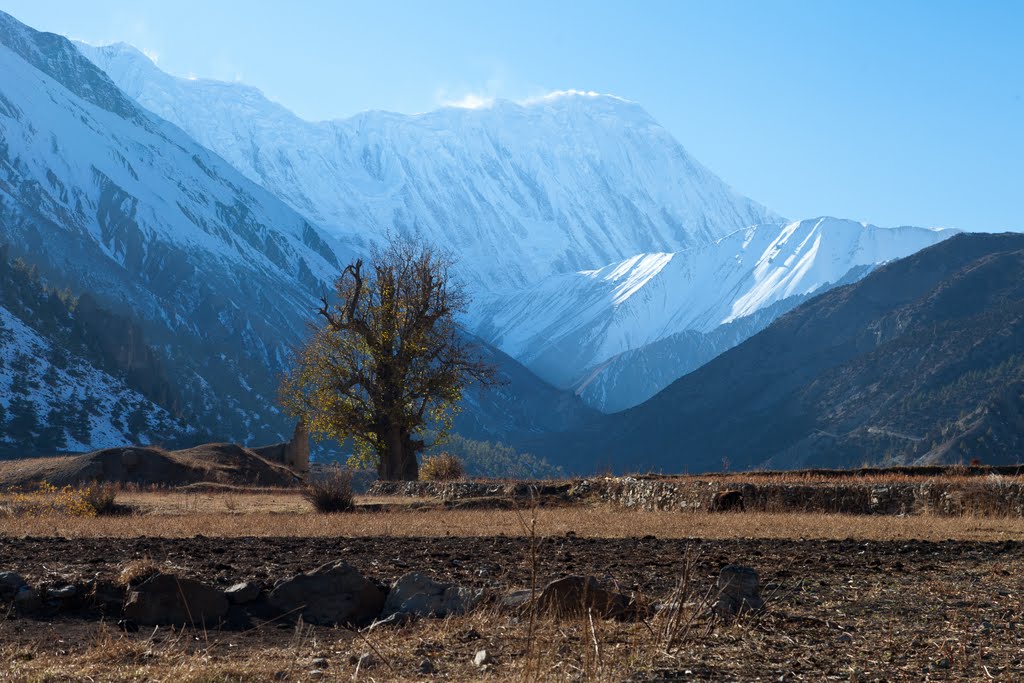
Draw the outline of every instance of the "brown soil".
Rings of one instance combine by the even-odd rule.
[[[694,575],[699,584],[709,587],[721,566],[736,562],[753,566],[760,573],[768,602],[768,615],[743,627],[710,627],[670,657],[645,666],[634,680],[1022,680],[1024,663],[1024,543],[892,541],[714,540],[640,538],[606,539],[565,536],[543,538],[538,549],[538,582],[573,573],[588,573],[614,580],[622,588],[656,600],[665,598],[676,583],[687,557],[697,557]],[[33,584],[95,578],[112,582],[127,562],[143,559],[172,566],[176,572],[222,586],[247,578],[267,583],[342,557],[382,584],[408,571],[419,570],[447,580],[501,591],[531,585],[530,540],[522,537],[360,538],[0,538],[0,568],[19,571]],[[371,634],[392,668],[374,670],[376,680],[416,679],[415,670],[427,649],[447,678],[480,678],[469,662],[479,642],[468,643],[455,632],[471,623],[487,647],[504,655],[505,668],[492,672],[491,681],[513,672],[513,652],[522,654],[525,625],[492,616],[450,624],[426,619],[402,630]],[[57,652],[84,653],[94,646],[98,631],[94,614],[52,620],[12,619],[0,624],[7,653],[30,651],[36,663],[51,661]],[[292,664],[316,650],[333,653],[329,680],[351,680],[354,669],[346,659],[369,646],[347,630],[311,629],[312,648],[289,650]],[[285,634],[274,625],[228,636],[201,635],[208,643],[228,638],[235,647],[203,655],[218,666],[255,656],[275,643],[294,642],[294,626]],[[644,626],[603,624],[577,637],[581,644],[609,652],[644,633]],[[142,642],[154,649],[148,633],[116,635],[130,645]],[[558,642],[575,643],[571,628],[551,631]],[[248,671],[246,680],[274,677],[276,664],[264,672]],[[289,680],[304,680],[302,666]],[[39,671],[25,663],[18,671]],[[622,680],[622,669],[608,680]],[[550,655],[571,659],[572,652]],[[557,680],[572,680],[572,676],[550,676]]]

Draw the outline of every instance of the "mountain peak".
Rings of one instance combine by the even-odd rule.
[[[388,232],[415,234],[459,252],[462,279],[482,292],[527,286],[549,275],[599,267],[642,253],[673,252],[711,242],[746,226],[781,220],[766,208],[738,194],[697,161],[636,102],[586,90],[565,90],[522,101],[475,101],[414,116],[374,111],[335,121],[309,123],[243,85],[172,78],[147,61],[142,69],[137,53],[84,49],[121,87],[145,107],[178,126],[321,227],[353,243],[369,244]]]

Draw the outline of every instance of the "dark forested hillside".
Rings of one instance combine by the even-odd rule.
[[[171,443],[199,437],[156,352],[146,344],[141,328],[132,320],[102,308],[89,293],[78,297],[69,291],[50,288],[40,278],[35,268],[21,259],[9,260],[7,247],[0,247],[0,442],[0,455],[35,455],[131,441]]]
[[[796,308],[762,332],[676,382],[642,405],[595,422],[565,438],[548,439],[534,450],[583,472],[596,463],[611,463],[618,470],[700,471],[757,467],[847,466],[865,463],[954,462],[976,459],[989,463],[1018,462],[1024,455],[1024,234],[960,235],[879,269],[861,282],[828,292]]]

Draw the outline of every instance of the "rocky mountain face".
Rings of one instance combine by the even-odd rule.
[[[915,228],[886,229],[827,217],[788,224],[751,200],[739,196],[695,160],[638,105],[613,97],[568,91],[522,103],[502,102],[474,110],[450,108],[413,116],[371,111],[342,121],[308,123],[244,85],[172,77],[131,46],[78,47],[139,103],[174,123],[327,231],[363,246],[389,231],[415,234],[458,253],[461,273],[477,300],[465,323],[472,331],[559,388],[572,391],[598,410],[612,412],[639,404],[682,375],[753,334],[810,295],[863,276],[878,264],[910,254],[953,233]]]
[[[169,77],[133,48],[76,46],[58,35],[38,33],[0,12],[0,240],[11,244],[11,255],[34,265],[45,287],[70,290],[84,321],[90,306],[125,323],[92,328],[108,354],[161,367],[161,375],[111,376],[168,416],[155,421],[186,436],[213,425],[222,437],[245,442],[274,441],[291,432],[289,421],[274,408],[278,374],[304,333],[316,299],[344,264],[390,233],[423,238],[453,250],[474,303],[463,322],[509,382],[493,392],[469,391],[456,429],[470,439],[546,445],[545,435],[568,429],[580,439],[550,456],[555,465],[581,449],[591,434],[603,435],[592,446],[618,445],[617,462],[634,448],[621,435],[643,434],[665,415],[664,402],[698,378],[731,347],[760,338],[815,302],[814,296],[889,272],[889,262],[948,239],[955,231],[905,227],[888,229],[832,218],[787,222],[733,191],[694,159],[638,105],[614,97],[569,91],[525,102],[412,115],[369,112],[341,121],[306,123],[248,86]],[[772,434],[747,454],[704,443],[696,463],[806,461],[815,453]],[[701,423],[727,424],[742,438],[727,398],[771,403],[775,421],[799,409],[770,399],[806,371],[801,367],[775,384],[750,375],[767,395],[721,393],[720,418],[700,412]],[[18,339],[45,354],[49,332],[24,308],[6,312],[25,326]],[[997,433],[994,415],[1015,411],[1015,396],[991,396],[976,428]],[[683,396],[696,410],[739,376],[726,372],[711,386]],[[666,442],[638,457],[636,465],[676,462]],[[897,434],[924,437],[886,424],[865,432],[876,446]],[[952,457],[940,450],[893,449],[893,459]],[[822,428],[855,454],[863,434]],[[591,409],[625,412],[604,422]],[[614,439],[601,432],[610,423],[622,429]]]
[[[740,230],[712,243],[675,253],[643,254],[602,268],[553,276],[527,290],[491,297],[476,308],[471,327],[556,386],[574,389],[590,403],[609,413],[641,403],[675,380],[760,330],[781,314],[815,294],[864,276],[878,264],[905,256],[953,235],[955,231],[907,227],[887,229],[846,220],[822,218],[781,225],[759,225]]]
[[[701,471],[755,467],[850,466],[866,463],[967,462],[975,458],[989,464],[1018,462],[1024,441],[1024,234],[963,234],[879,268],[859,282],[831,290],[800,305],[751,338],[680,379],[640,406],[596,420],[585,428],[538,446],[538,453],[562,453],[570,469],[589,470],[595,461],[611,462],[617,470]]]
[[[500,101],[480,109],[448,108],[412,116],[370,111],[345,120],[313,123],[304,121],[245,85],[174,78],[130,46],[78,47],[138,103],[175,124],[330,233],[365,243],[378,239],[386,232],[412,233],[457,252],[462,276],[476,293],[528,287],[553,274],[597,267],[639,253],[679,250],[711,242],[745,226],[779,220],[771,211],[736,193],[685,152],[682,146],[638,105],[615,97],[569,91],[523,103]]]

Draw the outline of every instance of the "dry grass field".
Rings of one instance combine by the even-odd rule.
[[[128,538],[137,536],[187,538],[197,535],[224,537],[274,537],[283,535],[306,538],[362,537],[471,537],[522,536],[521,512],[506,510],[401,510],[401,501],[386,501],[397,507],[388,511],[322,515],[314,513],[300,496],[267,494],[155,494],[155,501],[143,494],[121,498],[145,512],[140,515],[83,518],[53,515],[21,516],[3,520],[0,536],[48,536],[70,538]],[[550,508],[537,512],[537,533],[543,536],[575,535],[590,538],[625,538],[650,535],[670,539],[769,539],[983,541],[1024,540],[1024,519],[987,517],[875,516],[830,515],[806,513],[731,513],[623,511],[608,505],[583,508]]]
[[[113,620],[61,615],[48,618],[0,614],[0,681],[407,681],[446,680],[583,681],[819,681],[1024,680],[1024,519],[1004,517],[870,516],[748,512],[729,513],[624,511],[607,504],[515,510],[412,508],[410,498],[360,498],[357,512],[319,515],[293,490],[120,492],[118,502],[134,510],[127,515],[84,517],[48,512],[0,517],[0,570],[15,570],[36,584],[85,579],[115,581],[125,566],[142,561],[222,588],[242,579],[268,583],[341,557],[382,585],[411,570],[497,594],[536,586],[566,574],[593,574],[650,604],[679,604],[678,614],[666,609],[632,623],[583,616],[563,621],[504,612],[489,604],[467,615],[360,631],[271,620],[241,630],[148,628],[126,633]],[[763,612],[725,624],[704,609],[719,569],[734,562],[753,566],[760,574],[767,606]],[[495,663],[481,670],[472,661],[481,648],[493,655]],[[432,673],[420,671],[428,659]]]

